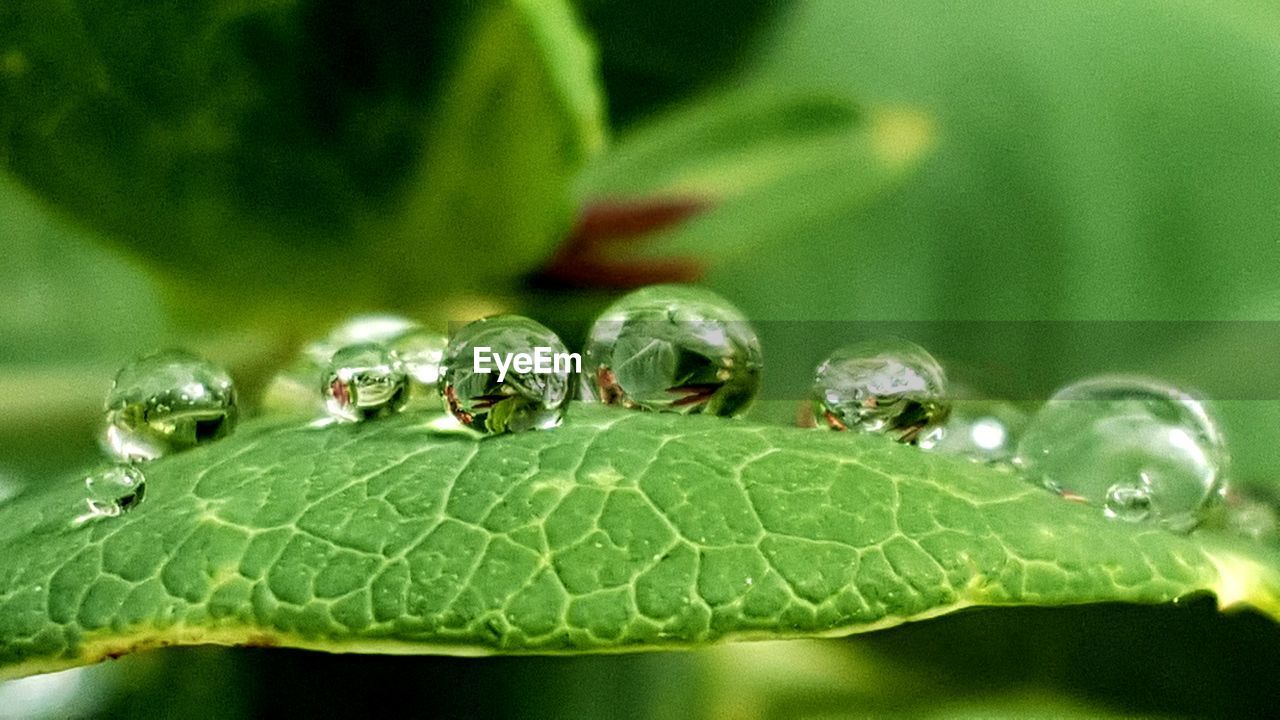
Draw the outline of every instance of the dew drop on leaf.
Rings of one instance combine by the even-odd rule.
[[[739,310],[715,293],[692,286],[658,285],[631,292],[606,309],[593,324],[584,352],[583,394],[586,399],[643,410],[735,416],[744,413],[754,401],[759,390],[762,366],[762,348],[755,331]]]
[[[342,422],[357,422],[376,418],[396,412],[406,403],[408,395],[408,382],[404,371],[395,361],[390,351],[381,344],[369,342],[347,346],[334,352],[323,375],[320,390],[324,398],[326,410],[331,417]]]
[[[121,369],[105,402],[106,420],[101,444],[104,450],[115,459],[125,462],[149,460],[223,437],[232,432],[239,417],[235,387],[227,372],[212,363],[187,352],[170,350],[140,358]]]
[[[87,512],[76,519],[75,523],[80,524],[97,518],[116,517],[132,509],[142,502],[145,494],[146,483],[144,474],[138,467],[126,464],[118,464],[95,471],[85,478]]]
[[[439,387],[444,355],[448,342],[444,335],[425,328],[413,328],[389,340],[386,344],[406,376],[408,384],[408,399],[405,410],[442,409]]]
[[[1222,495],[1228,456],[1216,424],[1200,399],[1157,380],[1122,376],[1107,376],[1080,381],[1057,391],[1034,417],[1018,446],[1017,461],[1033,478],[1055,492],[1106,508],[1108,516],[1132,518],[1137,510],[1119,508],[1139,505],[1139,494],[1150,508],[1145,514],[1172,530],[1185,533],[1203,521]]]
[[[891,338],[856,343],[837,350],[819,365],[816,371],[812,391],[815,416],[819,427],[890,435],[900,442],[931,449],[943,436],[942,427],[950,413],[945,373],[939,362],[923,348],[906,340]]]
[[[448,410],[464,425],[480,432],[497,433],[550,428],[559,424],[569,395],[574,372],[579,370],[560,338],[551,330],[529,318],[513,315],[499,315],[472,322],[458,330],[450,339],[443,360],[444,369],[439,386]],[[504,373],[499,373],[498,362],[506,363]]]
[[[1107,490],[1104,508],[1104,513],[1109,517],[1131,522],[1139,522],[1149,518],[1151,511],[1151,502],[1149,493],[1145,485],[1115,485]]]

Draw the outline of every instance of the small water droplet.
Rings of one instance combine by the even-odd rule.
[[[386,343],[394,358],[406,375],[409,385],[406,410],[439,409],[443,407],[439,387],[439,383],[443,368],[443,360],[448,341],[444,335],[425,328],[415,328],[394,337]]]
[[[333,354],[323,377],[321,390],[327,410],[331,417],[344,422],[356,422],[383,416],[398,411],[407,399],[408,384],[404,371],[395,362],[389,350],[377,343],[362,343],[342,348]]]
[[[86,501],[88,512],[76,518],[74,523],[78,525],[99,518],[117,517],[139,505],[144,498],[146,486],[145,476],[139,468],[133,465],[118,464],[95,471],[84,479],[87,494]]]
[[[1151,503],[1149,494],[1145,485],[1136,486],[1130,485],[1115,485],[1107,490],[1104,506],[1104,512],[1109,517],[1132,522],[1139,522],[1148,518],[1151,512]]]
[[[762,365],[762,349],[756,333],[739,310],[718,295],[694,286],[660,285],[638,290],[618,300],[601,314],[592,327],[584,353],[583,397],[643,410],[735,416],[744,413],[754,401],[759,389]]]
[[[550,428],[559,424],[569,394],[574,368],[564,344],[554,332],[529,318],[512,315],[500,315],[473,322],[463,327],[450,339],[443,362],[445,368],[439,382],[448,410],[464,425],[480,432],[497,433]],[[528,362],[540,362],[532,356],[537,348],[544,348],[547,359],[541,368],[531,366]],[[480,352],[479,362],[490,372],[476,372],[477,348],[489,348]],[[498,371],[499,357],[508,364],[504,375]],[[527,360],[519,365],[526,370],[516,369],[521,355]]]
[[[1122,516],[1110,507],[1113,502],[1135,503],[1134,493],[1141,492],[1149,508],[1146,514],[1169,529],[1184,533],[1199,524],[1222,496],[1228,456],[1217,426],[1201,401],[1180,390],[1156,380],[1122,376],[1109,376],[1080,381],[1058,391],[1033,418],[1018,446],[1017,462],[1029,475],[1057,493],[1106,508],[1109,515]]]
[[[165,351],[138,359],[121,369],[105,402],[106,424],[101,443],[105,452],[123,462],[148,460],[220,438],[231,433],[238,419],[238,410],[235,387],[227,373],[217,366],[199,357],[183,351]]]
[[[942,437],[941,427],[950,413],[945,374],[939,362],[920,346],[905,340],[893,338],[852,344],[836,351],[818,366],[813,384],[814,412],[819,425],[836,430],[849,430],[890,435],[899,441],[927,448],[933,447]]]

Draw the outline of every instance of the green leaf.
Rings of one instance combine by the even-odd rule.
[[[724,639],[846,635],[981,605],[1057,605],[1109,601],[1164,603],[1195,593],[1214,593],[1225,608],[1245,603],[1280,617],[1280,562],[1272,551],[1109,521],[1094,509],[1063,501],[1009,473],[867,437],[760,426],[725,419],[636,413],[578,405],[559,429],[483,439],[434,431],[424,417],[407,415],[375,423],[321,428],[267,420],[254,421],[228,440],[147,465],[147,500],[122,518],[73,525],[84,503],[74,480],[20,496],[4,509],[0,537],[0,660],[7,675],[46,671],[159,645],[204,643],[278,645],[342,652],[454,654],[611,651],[687,647]]]
[[[346,3],[317,0],[125,4],[19,0],[0,9],[0,163],[35,190],[145,258],[179,274],[206,294],[187,293],[207,306],[261,306],[260,294],[271,291],[317,302],[401,303],[476,282],[505,282],[540,262],[573,218],[568,179],[603,143],[603,119],[592,51],[566,3],[511,0],[494,3]],[[481,241],[497,263],[468,263],[466,272],[453,272]]]

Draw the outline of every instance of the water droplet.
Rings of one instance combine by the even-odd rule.
[[[1015,453],[1017,442],[1028,421],[1027,414],[1010,403],[986,400],[954,401],[940,438],[933,449],[941,453],[966,457],[977,462],[1000,463],[1012,460]]]
[[[443,407],[440,394],[439,382],[443,367],[443,357],[449,341],[444,335],[424,328],[414,328],[388,341],[387,345],[408,379],[409,393],[406,410],[439,409]]]
[[[1034,478],[1055,492],[1107,508],[1109,515],[1121,516],[1110,507],[1113,501],[1133,503],[1136,492],[1145,495],[1149,509],[1146,514],[1173,531],[1186,532],[1201,522],[1223,494],[1223,480],[1228,458],[1220,433],[1201,401],[1165,383],[1143,378],[1111,376],[1083,380],[1059,390],[1034,417],[1018,447],[1017,462]]]
[[[332,329],[323,339],[312,342],[305,346],[297,358],[273,377],[263,394],[260,405],[264,412],[313,416],[326,414],[323,394],[316,394],[316,387],[323,382],[331,359],[338,350],[355,345],[371,343],[387,346],[396,338],[413,333],[420,326],[415,321],[398,315],[381,313],[358,315],[350,318]]]
[[[555,333],[531,319],[513,315],[500,315],[473,322],[463,327],[450,339],[443,362],[445,369],[440,382],[440,388],[449,411],[464,425],[482,432],[497,433],[549,428],[559,424],[575,368],[563,343]],[[537,348],[545,348],[543,361],[533,356]],[[505,374],[498,371],[498,362],[507,362]],[[477,373],[477,360],[490,371]],[[531,366],[530,362],[541,363],[541,367]]]
[[[81,524],[93,519],[119,516],[140,504],[144,497],[146,485],[144,473],[135,465],[119,464],[99,470],[87,476],[84,481],[87,492],[86,503],[89,511],[75,519],[75,524]]]
[[[331,417],[344,422],[356,422],[383,416],[398,411],[407,400],[408,385],[404,370],[400,368],[387,348],[378,343],[361,343],[342,348],[334,353],[323,376],[321,391],[325,400],[325,407]]]
[[[1132,522],[1139,522],[1145,520],[1151,514],[1151,504],[1150,497],[1145,485],[1115,485],[1107,490],[1104,506],[1104,513],[1109,517]]]
[[[231,433],[239,416],[234,385],[225,371],[204,359],[183,351],[164,351],[135,360],[118,373],[105,403],[106,425],[102,440],[103,449],[114,458],[125,462],[148,460],[220,438]]]
[[[900,338],[855,343],[836,351],[817,367],[813,386],[814,410],[819,424],[837,430],[852,430],[890,435],[899,441],[927,448],[933,447],[942,436],[941,427],[950,413],[945,374],[939,362],[920,346]]]
[[[646,410],[737,416],[747,410],[758,394],[762,365],[762,350],[757,335],[742,313],[726,300],[704,289],[689,286],[659,285],[632,292],[606,309],[593,325],[585,349],[584,398]]]

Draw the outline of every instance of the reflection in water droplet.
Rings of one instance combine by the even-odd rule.
[[[74,523],[78,525],[99,518],[117,517],[139,505],[144,498],[146,486],[145,476],[139,468],[132,465],[120,464],[101,469],[87,476],[84,481],[87,493],[86,504],[89,511],[76,518]]]
[[[399,335],[387,342],[387,346],[406,376],[409,384],[406,410],[442,409],[443,405],[439,388],[443,359],[448,342],[444,335],[424,328],[415,328]]]
[[[407,399],[408,385],[404,371],[395,362],[390,352],[384,346],[374,343],[363,343],[342,348],[334,353],[325,372],[321,388],[327,410],[331,417],[344,422],[356,422],[383,416],[399,410]]]
[[[946,421],[950,411],[945,374],[937,360],[919,345],[900,339],[894,338],[853,344],[836,351],[818,366],[813,385],[814,411],[820,425],[836,430],[849,430],[890,435],[899,441],[931,449],[942,437],[941,425]]]
[[[1058,391],[1034,417],[1018,447],[1018,464],[1045,486],[1061,494],[1076,496],[1107,509],[1109,515],[1130,518],[1137,511],[1112,509],[1113,501],[1128,509],[1138,493],[1146,497],[1147,515],[1173,531],[1186,532],[1198,525],[1222,495],[1228,458],[1220,433],[1201,401],[1167,384],[1144,378],[1112,376],[1081,381]]]
[[[125,367],[118,373],[105,403],[106,424],[101,443],[106,452],[122,462],[148,460],[223,437],[231,433],[238,418],[236,392],[230,377],[219,367],[197,356],[181,351],[166,351],[138,359]]]
[[[756,333],[739,310],[722,298],[706,290],[691,286],[659,285],[632,292],[606,309],[593,325],[584,352],[585,369],[582,386],[584,398],[638,409],[686,413],[705,413],[732,417],[749,409],[759,390],[762,365],[762,349]]]
[[[1027,422],[1026,414],[1010,403],[986,400],[964,400],[953,402],[950,415],[942,429],[944,434],[934,447],[937,452],[962,456],[978,462],[1001,463],[1011,460],[1015,452],[1017,441]]]
[[[448,410],[464,425],[480,432],[497,433],[550,428],[559,424],[568,397],[575,368],[563,343],[553,331],[528,318],[511,315],[500,315],[473,322],[463,327],[450,339],[443,361],[444,371],[439,382]],[[481,361],[491,372],[476,372],[476,348],[485,348]],[[516,369],[517,356],[524,356],[531,362],[541,362],[542,368],[521,363],[521,370]],[[497,357],[509,364],[500,382]],[[537,348],[545,348],[545,360],[531,357]]]
[[[263,394],[260,405],[264,412],[309,416],[324,415],[327,411],[323,393],[317,394],[316,389],[325,379],[325,375],[334,353],[346,347],[370,343],[387,346],[398,337],[412,335],[419,327],[418,323],[402,316],[382,313],[354,316],[335,327],[322,339],[312,342],[305,346],[297,358],[272,378]],[[425,397],[436,394],[434,390]]]
[[[1132,522],[1138,522],[1146,519],[1151,514],[1151,501],[1145,484],[1140,486],[1124,485],[1115,485],[1108,489],[1104,505],[1104,513],[1109,517]]]

